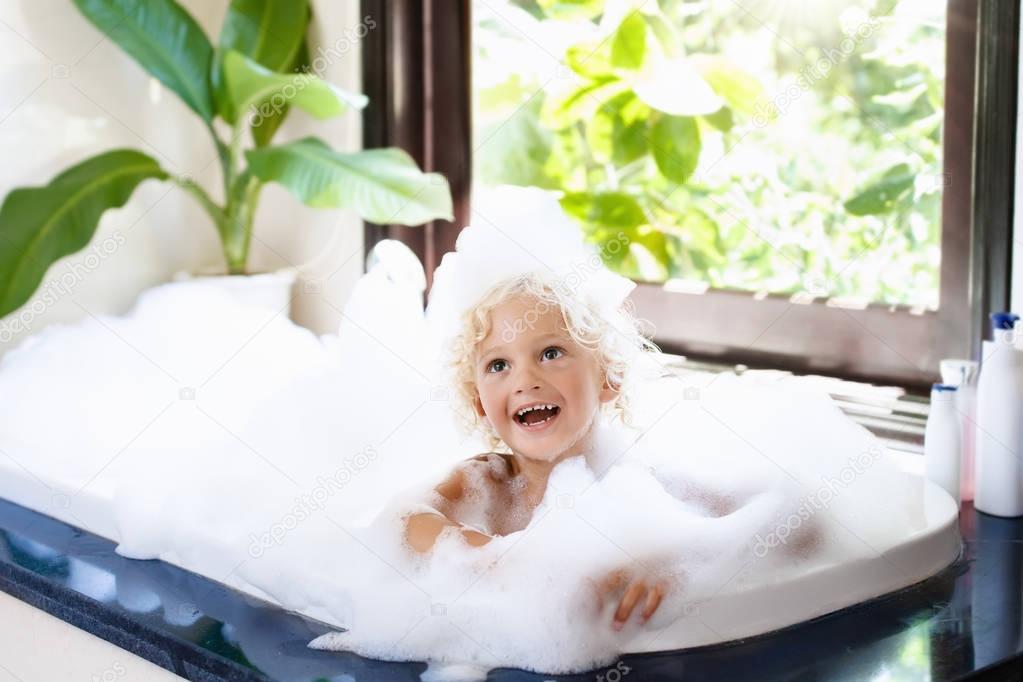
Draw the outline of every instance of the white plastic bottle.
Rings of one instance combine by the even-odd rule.
[[[977,410],[975,490],[974,505],[977,510],[988,514],[1005,517],[1023,516],[1023,374],[1023,353],[1014,349],[1014,326],[1019,317],[1010,313],[996,313],[992,315],[993,328],[993,341],[983,343],[982,361],[977,390]]]
[[[962,444],[961,429],[961,416],[957,403],[957,391],[955,387],[945,384],[934,384],[931,393],[930,409],[925,429],[924,448],[926,477],[946,490],[955,500],[958,506],[960,502],[960,468]]]
[[[964,502],[974,499],[975,479],[974,473],[975,469],[976,408],[977,377],[979,369],[979,362],[962,359],[945,359],[940,362],[940,370],[943,384],[956,386],[956,405],[960,415],[962,451],[960,462],[960,500]]]

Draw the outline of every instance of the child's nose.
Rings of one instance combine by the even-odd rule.
[[[527,367],[522,369],[517,381],[518,388],[516,389],[516,393],[521,393],[530,390],[538,390],[541,388],[539,379],[532,369]]]

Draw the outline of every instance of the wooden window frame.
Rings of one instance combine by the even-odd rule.
[[[433,273],[444,253],[454,250],[458,233],[469,222],[471,179],[471,41],[470,0],[361,0],[362,17],[371,17],[376,23],[362,43],[362,87],[370,102],[363,113],[363,143],[365,148],[396,146],[411,154],[423,170],[441,173],[448,179],[453,199],[454,221],[436,220],[419,227],[364,223],[364,241],[366,253],[381,239],[396,239],[408,245],[419,257],[431,286]]]
[[[938,378],[938,360],[948,357],[977,357],[989,313],[1007,306],[1010,283],[1020,0],[947,0],[946,100],[943,147],[942,254],[938,311],[917,310],[907,306],[876,303],[852,310],[822,299],[715,289],[702,293],[675,292],[661,284],[639,283],[632,297],[639,315],[654,324],[654,340],[665,350],[701,359],[899,384],[921,391]],[[362,0],[363,13],[378,23],[363,43],[363,89],[371,100],[363,118],[365,147],[402,146],[427,170],[443,173],[451,184],[455,207],[455,221],[436,221],[420,228],[366,224],[366,250],[382,238],[401,239],[418,254],[430,278],[444,253],[453,249],[458,232],[469,221],[472,159],[471,0]]]

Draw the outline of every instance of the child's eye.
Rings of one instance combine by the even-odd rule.
[[[549,347],[544,350],[542,355],[544,359],[548,360],[552,360],[556,359],[560,357],[564,354],[561,348],[555,347]]]
[[[503,359],[497,359],[490,362],[487,369],[488,372],[496,373],[502,371],[507,364]]]

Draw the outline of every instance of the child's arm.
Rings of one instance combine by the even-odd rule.
[[[441,499],[441,510],[431,509],[409,515],[406,520],[406,538],[410,546],[419,553],[428,552],[434,545],[437,538],[445,528],[450,526],[460,528],[462,535],[471,546],[477,547],[487,544],[493,537],[452,520],[444,513],[463,497],[465,490],[465,471],[460,467],[434,489]]]
[[[437,538],[444,529],[449,526],[461,529],[461,534],[469,544],[475,547],[484,545],[494,538],[490,536],[452,521],[438,511],[414,513],[406,519],[406,537],[409,544],[414,550],[422,554],[433,548]]]

